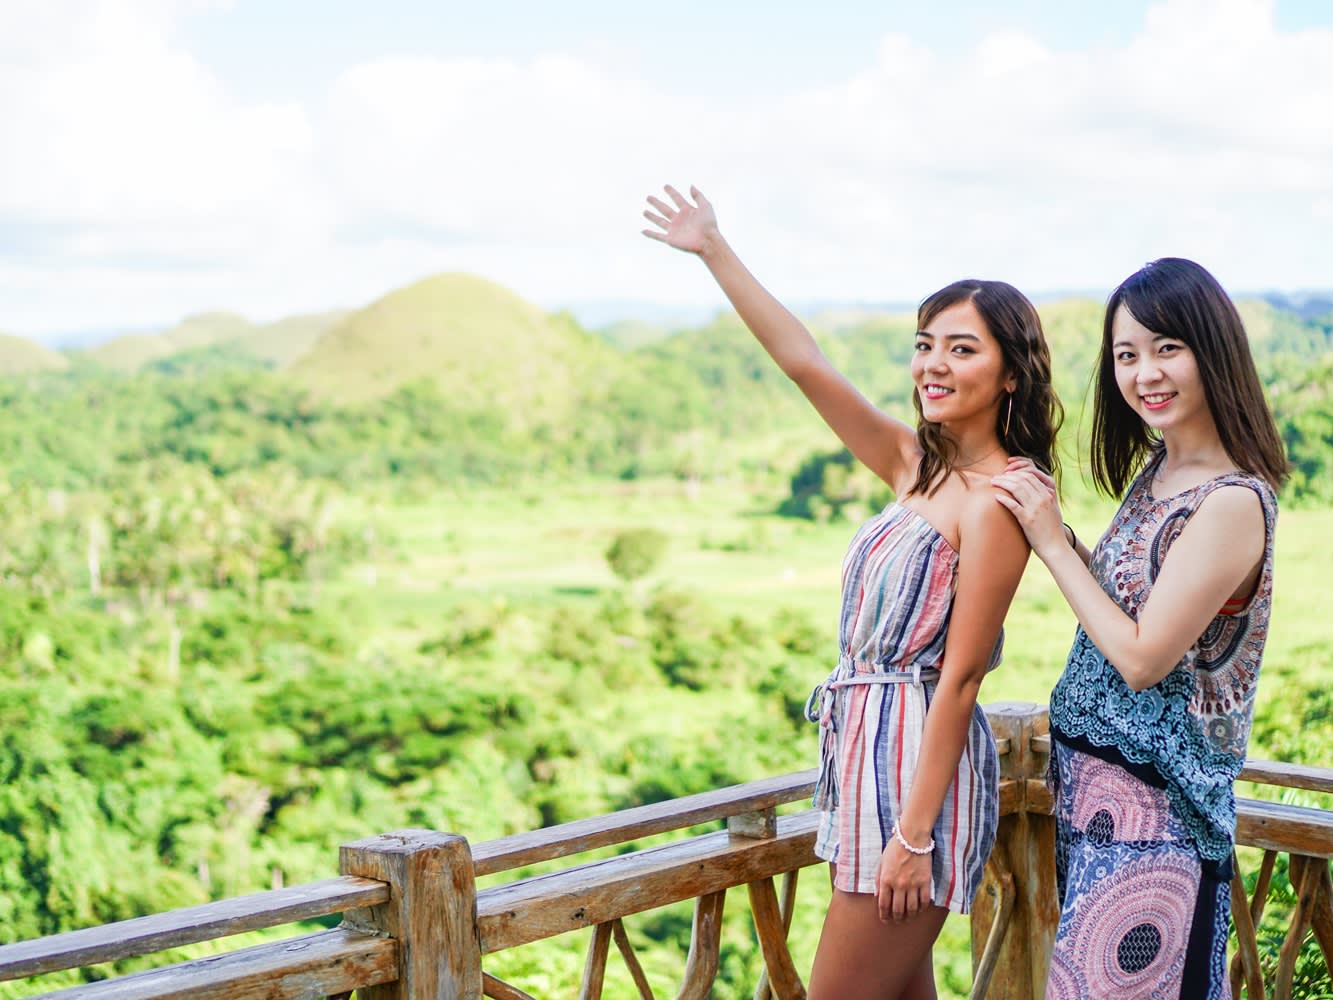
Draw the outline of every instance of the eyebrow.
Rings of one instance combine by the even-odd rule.
[[[1151,338],[1153,343],[1163,340],[1181,341],[1180,337],[1170,335],[1161,333],[1153,333]],[[1113,349],[1123,347],[1134,347],[1133,342],[1123,339],[1112,343]]]
[[[952,334],[946,334],[943,338],[949,341],[958,341],[963,340],[981,343],[981,337],[971,333],[954,333]],[[917,337],[925,337],[933,339],[936,335],[926,330],[918,330],[915,335]]]

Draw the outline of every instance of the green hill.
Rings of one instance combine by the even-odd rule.
[[[132,373],[152,362],[166,357],[176,351],[173,345],[162,334],[142,333],[118,336],[81,352],[79,356],[98,366],[118,371]]]
[[[194,351],[221,343],[235,341],[253,332],[255,328],[248,320],[234,313],[216,311],[191,315],[173,327],[158,333],[129,334],[110,339],[81,353],[83,358],[99,366],[122,372],[135,372],[150,364],[183,352]]]
[[[321,336],[335,327],[351,314],[346,309],[316,314],[291,316],[254,328],[238,339],[237,346],[249,354],[280,369],[290,366],[309,350]]]
[[[292,367],[293,375],[321,397],[344,403],[381,399],[408,382],[428,377],[459,410],[496,413],[514,427],[569,424],[582,400],[622,366],[622,358],[613,349],[582,329],[568,315],[549,315],[501,286],[471,275],[452,273],[431,277],[391,293],[351,315],[321,337]]]
[[[58,371],[68,368],[70,363],[66,356],[43,345],[23,337],[0,333],[0,375],[25,374],[33,372]]]

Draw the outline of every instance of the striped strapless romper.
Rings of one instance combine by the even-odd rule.
[[[894,503],[863,525],[850,544],[843,566],[839,666],[811,695],[806,717],[820,723],[820,774],[813,805],[823,811],[815,847],[816,855],[836,864],[835,887],[847,892],[874,893],[879,861],[910,789],[921,745],[925,717],[938,680],[955,593],[958,553],[919,513]],[[974,711],[967,742],[933,830],[932,878],[934,903],[958,913],[968,913],[994,840],[998,821],[998,760],[993,736],[979,705]],[[991,655],[988,670],[999,664],[1002,633]]]

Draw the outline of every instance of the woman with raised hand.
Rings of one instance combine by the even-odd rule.
[[[968,912],[996,833],[998,764],[993,736],[976,701],[982,678],[999,663],[1003,620],[1028,558],[1028,547],[1015,521],[996,503],[990,480],[1018,455],[1055,474],[1055,435],[1063,413],[1051,387],[1049,353],[1036,310],[1017,290],[1002,282],[965,280],[933,293],[920,304],[913,359],[915,427],[877,409],[832,366],[806,328],[751,275],[720,233],[713,207],[694,187],[689,199],[667,186],[667,201],[649,196],[646,236],[700,257],[751,332],[853,454],[892,489],[897,500],[858,529],[844,559],[838,666],[812,693],[806,713],[821,725],[820,768],[814,803],[823,812],[815,850],[832,864],[834,888],[809,979],[812,1000],[935,996],[931,949],[948,911]]]
[[[1012,512],[1067,599],[1079,622],[1066,667],[1051,696],[1052,780],[1056,794],[1058,891],[1062,909],[1046,995],[1049,1000],[1116,997],[1229,997],[1225,966],[1235,822],[1234,782],[1244,761],[1270,610],[1277,491],[1288,472],[1282,442],[1266,403],[1238,311],[1215,278],[1192,261],[1168,257],[1145,266],[1116,288],[1107,304],[1095,393],[1091,468],[1098,489],[1124,501],[1091,554],[1063,524],[1050,478],[1018,461],[996,479],[1000,503]]]

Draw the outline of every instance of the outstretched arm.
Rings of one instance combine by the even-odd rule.
[[[1039,558],[1045,563],[1085,631],[1130,688],[1138,692],[1157,683],[1174,669],[1189,648],[1198,640],[1227,599],[1255,581],[1264,550],[1266,530],[1261,502],[1253,491],[1240,485],[1219,487],[1201,503],[1170,548],[1137,619],[1130,617],[1102,588],[1081,559],[1065,542],[1056,496],[1032,472],[1011,470],[993,479],[1001,489],[996,499],[1014,514]]]
[[[906,474],[916,471],[917,451],[915,431],[905,423],[892,418],[870,403],[825,357],[805,326],[757,281],[721,235],[712,206],[697,188],[690,188],[692,203],[669,185],[664,190],[672,204],[650,196],[644,216],[657,228],[642,230],[645,236],[700,257],[751,332],[783,371],[794,382],[856,458],[897,491],[901,491]]]
[[[1006,614],[1026,564],[1029,548],[1015,520],[992,503],[987,489],[966,510],[962,521],[957,582],[941,674],[926,716],[920,754],[910,790],[897,823],[904,839],[917,848],[928,844],[968,738],[979,691]],[[912,855],[893,838],[882,855],[876,884],[881,918],[910,916],[930,903],[931,864],[927,855]],[[949,850],[947,845],[937,844],[935,850]]]

